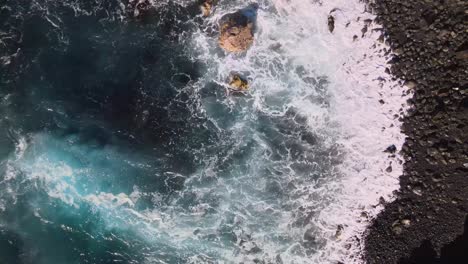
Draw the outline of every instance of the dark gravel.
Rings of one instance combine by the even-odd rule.
[[[391,72],[396,77],[406,81],[415,96],[410,100],[411,110],[404,120],[403,131],[408,137],[401,151],[405,159],[404,172],[400,179],[401,188],[398,192],[396,201],[389,203],[370,228],[366,240],[366,259],[368,263],[468,263],[468,222],[464,225],[468,210],[468,0],[376,0],[368,5],[378,16],[378,22],[383,25],[391,46],[397,55],[392,60]],[[393,147],[386,152],[394,152]]]

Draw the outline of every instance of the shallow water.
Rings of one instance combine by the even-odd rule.
[[[13,1],[7,0],[1,7],[0,91],[1,95],[0,144],[0,263],[60,264],[65,263],[323,263],[337,261],[359,262],[359,239],[369,219],[379,211],[378,197],[390,198],[402,167],[394,160],[392,172],[385,171],[390,162],[382,151],[390,144],[402,144],[398,118],[393,117],[402,106],[401,88],[386,75],[385,45],[375,41],[379,35],[370,29],[377,26],[364,21],[372,17],[361,2],[351,1],[221,1],[210,18],[202,19],[193,1],[154,1],[143,10],[132,1]],[[216,44],[216,25],[224,14],[247,7],[249,3],[257,3],[255,45],[244,55],[227,55]],[[251,90],[244,96],[228,96],[225,82],[231,72],[240,72],[249,79]],[[336,21],[335,34],[329,34],[326,20],[332,8]],[[367,35],[360,30],[367,23],[370,28]],[[382,98],[388,103],[383,106],[377,101]],[[355,34],[364,35],[354,42]],[[369,218],[361,218],[363,211]]]

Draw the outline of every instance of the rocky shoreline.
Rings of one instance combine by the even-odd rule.
[[[396,55],[391,61],[392,66],[390,70],[395,77],[405,81],[413,96],[408,102],[411,107],[406,117],[402,128],[407,138],[401,152],[405,160],[403,174],[400,178],[400,187],[395,201],[386,205],[384,210],[373,222],[368,231],[365,242],[365,258],[367,263],[468,263],[468,82],[468,2],[463,0],[448,0],[444,1],[426,0],[374,0],[368,4],[378,18],[377,22],[383,25],[384,33]]]

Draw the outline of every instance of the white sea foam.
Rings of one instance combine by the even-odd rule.
[[[404,105],[403,89],[386,74],[387,60],[382,50],[389,48],[378,42],[379,32],[372,30],[380,27],[371,22],[363,38],[361,30],[373,15],[365,12],[365,5],[357,0],[304,1],[300,0],[264,0],[260,1],[221,1],[212,17],[207,18],[205,27],[188,38],[183,36],[194,59],[204,62],[209,70],[192,88],[206,117],[220,131],[230,132],[227,140],[218,142],[229,149],[222,155],[217,153],[204,157],[205,163],[196,173],[188,176],[183,188],[164,201],[157,193],[143,194],[136,188],[129,194],[119,192],[90,192],[76,186],[101,168],[90,169],[84,173],[64,157],[50,157],[51,153],[33,153],[26,157],[24,153],[35,149],[28,149],[26,142],[19,142],[11,167],[11,181],[20,170],[30,181],[44,185],[50,197],[75,207],[86,202],[102,214],[109,229],[131,231],[150,245],[165,245],[161,248],[148,246],[146,263],[167,263],[160,257],[175,254],[191,263],[250,263],[257,259],[270,263],[361,263],[362,237],[369,222],[382,208],[378,203],[379,198],[391,199],[391,194],[397,187],[402,168],[396,159],[389,159],[383,150],[391,144],[401,147],[404,137],[399,131],[400,122],[394,117]],[[245,55],[226,55],[219,51],[216,37],[203,30],[209,27],[216,28],[221,16],[255,2],[259,4],[255,43]],[[272,124],[298,126],[305,124],[307,131],[312,132],[317,141],[316,145],[305,144],[286,148],[287,153],[282,153],[274,146],[286,142],[276,142],[257,127],[263,118],[270,120]],[[246,73],[250,82],[251,92],[244,98],[205,98],[198,94],[209,83],[224,84],[231,71]],[[224,122],[213,105],[221,105],[236,115],[233,122]],[[144,194],[152,197],[155,207],[141,211],[135,206]],[[327,28],[328,15],[334,8],[335,30],[332,35]],[[103,155],[115,162],[121,162],[119,153],[104,151],[95,155]],[[31,146],[49,140],[46,136],[36,135],[31,138]],[[280,138],[298,143],[298,133]],[[220,164],[231,166],[227,172],[219,168]],[[38,211],[36,215],[45,223],[49,223]],[[300,161],[294,147],[301,148]],[[275,133],[281,134],[281,128],[272,127]],[[392,161],[392,172],[385,171]],[[157,6],[163,5],[167,1],[158,1]],[[293,114],[292,124],[287,122]],[[363,211],[369,217],[363,218]]]
[[[339,174],[326,179],[326,183],[318,187],[314,181],[303,185],[310,192],[297,198],[302,205],[314,207],[317,202],[313,197],[326,201],[317,216],[312,217],[309,226],[298,232],[299,237],[310,226],[315,228],[314,235],[325,241],[323,248],[316,253],[304,257],[282,254],[284,263],[324,263],[338,261],[349,263],[362,263],[363,234],[369,222],[383,208],[378,203],[380,197],[391,200],[393,191],[398,188],[398,177],[403,171],[398,157],[390,160],[384,150],[393,143],[399,148],[404,140],[398,119],[405,110],[404,88],[391,78],[385,71],[389,57],[387,46],[377,40],[380,36],[379,26],[372,21],[375,16],[365,11],[365,5],[359,1],[332,0],[328,1],[299,1],[274,0],[270,1],[259,1],[256,38],[253,47],[243,55],[217,55],[216,50],[216,37],[210,39],[202,30],[194,38],[194,48],[201,53],[200,57],[213,67],[209,70],[215,73],[207,77],[223,84],[232,70],[248,73],[256,111],[280,115],[291,108],[299,109],[298,113],[307,117],[309,129],[319,135],[321,141],[329,145],[337,144],[344,158],[336,168]],[[216,12],[209,20],[208,25],[216,27],[222,16],[246,6],[245,1],[233,1],[228,4],[221,3]],[[307,82],[307,77],[318,79],[321,75],[327,79],[326,94],[319,95],[313,84]],[[326,26],[330,13],[335,18],[335,30],[332,35]],[[271,97],[282,97],[281,105],[269,103]],[[317,104],[314,98],[325,99],[327,104]],[[298,75],[296,69],[303,69],[303,76]],[[285,225],[294,220],[285,218]],[[391,164],[392,172],[385,171]],[[278,252],[277,248],[269,249]]]

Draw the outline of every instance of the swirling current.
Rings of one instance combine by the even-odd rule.
[[[397,115],[402,113],[401,87],[387,76],[385,44],[376,40],[379,36],[371,15],[360,1],[312,1],[298,0],[220,1],[209,18],[200,16],[199,1],[181,0],[138,1],[134,0],[2,0],[0,8],[0,263],[68,264],[89,263],[333,263],[339,261],[360,262],[359,240],[372,216],[379,211],[379,197],[390,198],[402,166],[395,160],[389,161],[382,150],[390,144],[402,144]],[[227,54],[217,46],[217,27],[222,15],[257,4],[255,43],[245,54]],[[241,97],[226,93],[226,81],[232,72],[243,73],[252,88]],[[329,33],[326,19],[333,12],[335,19],[335,33]]]

